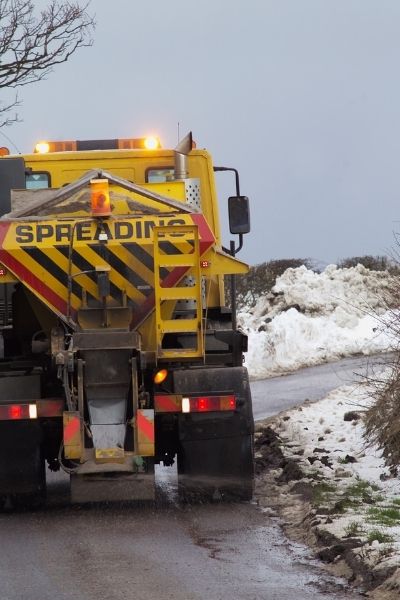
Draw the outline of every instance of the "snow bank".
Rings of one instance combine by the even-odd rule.
[[[368,447],[363,436],[364,428],[362,418],[344,419],[346,413],[357,413],[361,418],[362,414],[372,401],[367,385],[360,383],[353,385],[346,385],[332,391],[322,400],[312,403],[308,402],[284,413],[291,418],[280,423],[279,435],[290,440],[290,444],[294,446],[299,445],[304,451],[302,462],[310,473],[320,470],[322,477],[340,480],[340,484],[347,486],[351,479],[361,479],[377,485],[385,491],[385,495],[400,495],[400,481],[396,479],[389,479],[389,471],[386,467],[380,451],[373,447]],[[309,457],[320,459],[321,454],[329,455],[330,466],[325,465],[319,461],[309,463]],[[355,461],[344,465],[343,460],[347,454],[352,456]],[[336,469],[344,470],[349,471],[341,481]],[[316,447],[323,448],[323,453],[315,453]]]
[[[360,538],[362,543],[354,552],[372,568],[381,564],[400,567],[400,482],[398,477],[392,477],[384,462],[381,453],[376,447],[367,446],[363,436],[364,430],[362,413],[372,401],[368,385],[364,383],[351,386],[344,386],[333,391],[324,399],[314,403],[306,403],[283,413],[278,417],[274,428],[285,443],[281,447],[286,457],[296,461],[305,475],[304,480],[326,491],[318,500],[314,499],[314,509],[318,516],[318,529],[328,532],[338,538],[346,539],[351,536]],[[379,533],[384,534],[389,541],[385,542]]]
[[[302,367],[321,363],[358,353],[370,354],[393,349],[396,342],[385,325],[388,319],[393,318],[393,312],[387,310],[391,294],[392,277],[387,272],[370,271],[361,265],[346,269],[339,269],[334,265],[330,265],[320,274],[310,271],[304,266],[294,269],[289,269],[278,279],[271,293],[260,298],[253,309],[241,309],[238,315],[238,321],[241,327],[249,336],[249,351],[246,355],[246,364],[252,378],[263,378],[292,371]]]

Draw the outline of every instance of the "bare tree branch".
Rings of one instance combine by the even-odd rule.
[[[75,51],[81,47],[91,46],[93,42],[92,35],[95,24],[94,19],[87,11],[89,2],[81,6],[78,1],[62,0],[51,0],[47,8],[37,14],[32,0],[0,0],[0,88],[11,89],[21,87],[45,79],[56,65],[66,62]],[[16,118],[9,118],[7,113],[19,104],[17,96],[14,101],[0,106],[0,127],[15,122]]]

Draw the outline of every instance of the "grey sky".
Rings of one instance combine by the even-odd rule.
[[[239,168],[243,192],[249,196],[252,204],[252,233],[248,235],[241,257],[254,264],[271,258],[310,257],[331,263],[341,256],[389,253],[394,246],[393,231],[400,231],[400,78],[400,2],[396,0],[221,0],[155,0],[146,3],[135,0],[91,0],[97,19],[94,47],[79,51],[68,64],[60,66],[46,81],[22,90],[23,104],[19,112],[24,121],[5,131],[23,152],[30,151],[38,139],[75,139],[138,136],[152,131],[159,134],[165,146],[175,146],[178,120],[182,134],[192,128],[198,146],[210,149],[216,163]],[[224,196],[234,189],[224,181]]]

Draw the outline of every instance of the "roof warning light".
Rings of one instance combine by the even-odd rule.
[[[109,191],[109,183],[107,179],[94,179],[90,181],[91,187],[91,207],[92,215],[101,217],[110,216],[111,212],[110,196]]]

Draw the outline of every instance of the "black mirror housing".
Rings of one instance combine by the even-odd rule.
[[[250,232],[250,217],[249,200],[247,196],[232,196],[228,198],[229,225],[231,234],[246,234]]]

